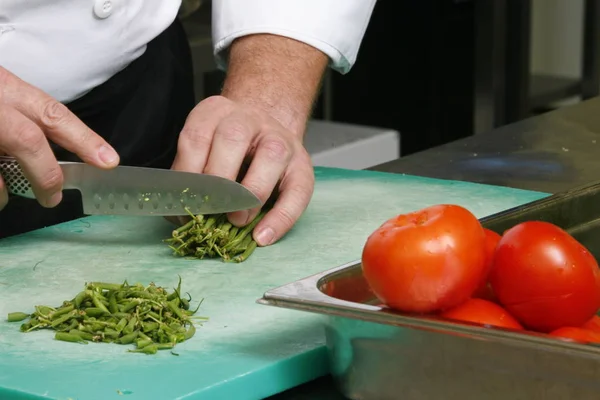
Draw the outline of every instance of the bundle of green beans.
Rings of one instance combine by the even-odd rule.
[[[194,316],[200,306],[201,302],[195,310],[190,310],[191,296],[181,297],[181,277],[178,286],[172,293],[152,283],[145,287],[140,282],[130,286],[126,281],[121,284],[97,282],[87,283],[82,291],[71,300],[65,301],[60,307],[35,306],[35,311],[31,314],[20,312],[8,313],[8,322],[17,322],[30,318],[19,327],[22,332],[30,332],[35,330],[50,329],[55,331],[55,339],[63,341],[86,344],[90,341],[121,344],[135,344],[136,348],[127,351],[154,355],[158,350],[173,349],[176,344],[191,339],[196,331],[193,319],[207,320],[207,318]]]
[[[173,251],[175,255],[199,259],[220,257],[224,262],[243,262],[250,256],[257,247],[257,243],[253,240],[252,231],[265,214],[262,210],[249,224],[241,228],[236,227],[229,223],[226,214],[206,215],[193,215],[187,210],[191,218],[189,222],[172,231],[172,237],[164,240]]]

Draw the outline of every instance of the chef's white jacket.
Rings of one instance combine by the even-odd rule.
[[[74,100],[107,80],[145,52],[146,44],[168,27],[177,16],[182,0],[0,0],[0,65],[31,84],[38,87],[63,102]],[[213,13],[212,22],[214,51],[218,65],[225,69],[225,52],[235,38],[254,33],[273,33],[293,38],[316,47],[329,56],[332,69],[346,73],[356,60],[356,56],[376,0],[212,0]]]

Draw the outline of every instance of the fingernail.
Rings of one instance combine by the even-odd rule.
[[[47,201],[46,203],[48,207],[54,207],[58,205],[62,199],[62,191],[60,191],[55,193],[54,193]]]
[[[229,219],[232,224],[238,226],[243,226],[247,224],[249,217],[249,211],[245,210],[241,211],[239,211],[233,212],[229,214]]]
[[[115,165],[118,161],[119,157],[115,150],[108,146],[104,145],[98,150],[98,155],[101,161],[108,166]]]
[[[275,236],[275,233],[273,229],[269,227],[266,227],[259,231],[256,236],[256,240],[260,246],[266,246],[272,244],[273,241]]]

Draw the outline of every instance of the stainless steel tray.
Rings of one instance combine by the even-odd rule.
[[[407,400],[421,399],[536,400],[600,399],[600,347],[560,341],[543,334],[522,333],[470,324],[456,323],[431,317],[418,317],[401,314],[381,307],[362,276],[360,261],[355,261],[266,292],[257,303],[324,315],[324,325],[331,372],[341,392],[350,399]],[[542,220],[551,222],[567,230],[591,250],[598,260],[600,253],[600,182],[554,195],[481,219],[483,225],[499,233],[525,220]]]

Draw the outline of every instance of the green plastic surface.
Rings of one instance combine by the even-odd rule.
[[[386,219],[400,213],[439,203],[456,203],[467,207],[480,217],[547,196],[547,194],[492,186],[365,171],[316,168],[316,187],[312,203],[294,229],[275,246],[257,249],[249,260],[238,265],[209,260],[192,261],[174,257],[161,240],[169,236],[173,226],[159,217],[90,217],[0,241],[0,399],[158,399],[261,399],[328,373],[321,316],[259,305],[255,301],[267,290],[359,258],[362,246],[368,235]],[[176,347],[177,357],[165,351],[153,356],[127,353],[128,346],[92,343],[84,345],[54,341],[51,331],[19,333],[20,323],[6,323],[6,313],[13,311],[31,312],[35,304],[57,305],[76,294],[87,281],[141,282],[176,287],[178,273],[183,278],[183,289],[196,299],[205,298],[198,314],[211,318],[197,332],[193,339]]]

